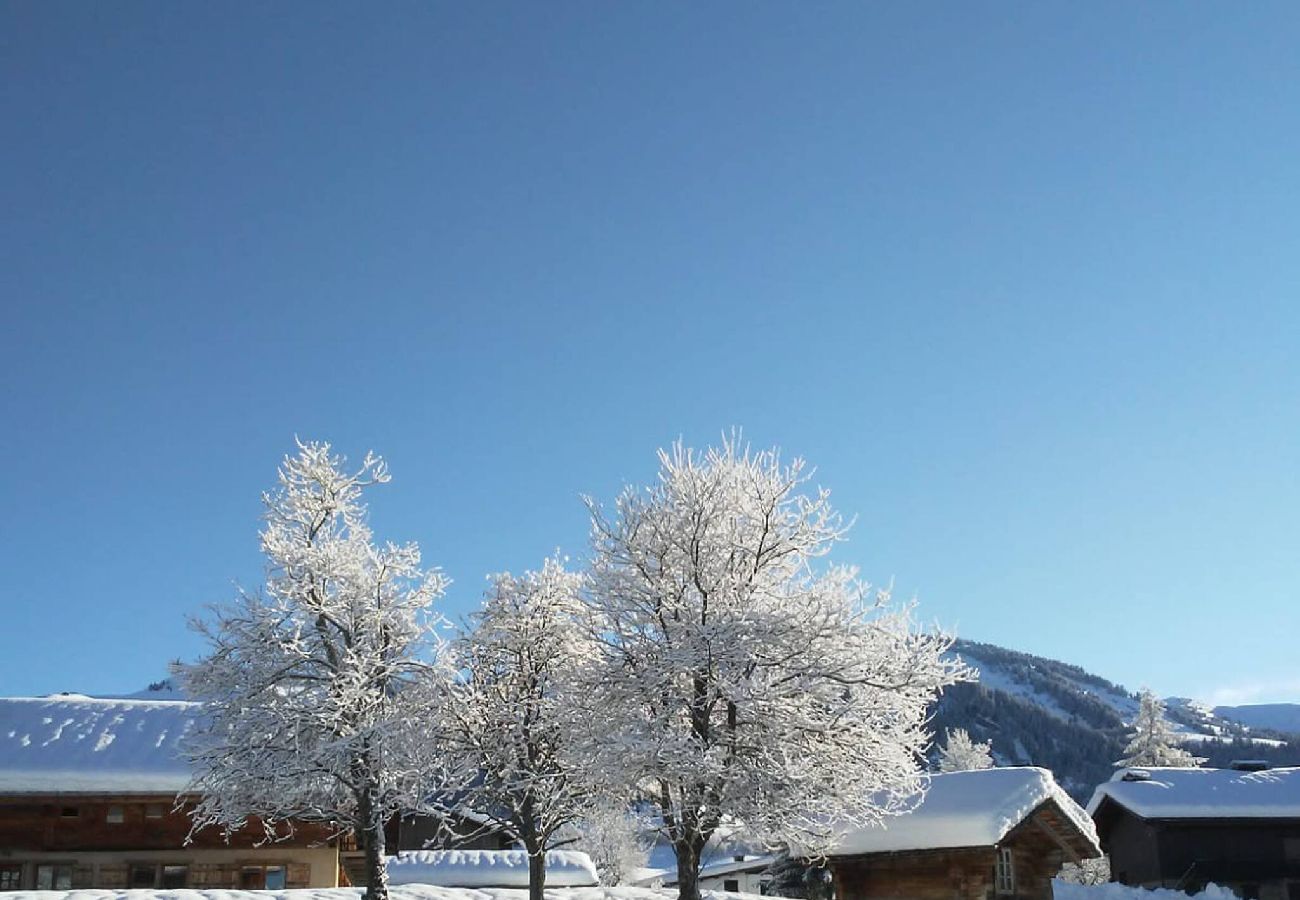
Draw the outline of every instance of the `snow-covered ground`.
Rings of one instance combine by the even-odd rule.
[[[209,890],[132,890],[24,891],[5,893],[6,900],[360,900],[364,892],[361,888],[324,888],[269,891]],[[523,889],[469,888],[450,888],[427,885],[406,884],[391,887],[391,900],[527,900],[528,892]],[[588,887],[584,888],[547,888],[546,893],[547,900],[676,900],[677,890],[633,887]],[[707,890],[701,892],[704,900],[743,900],[760,896]]]
[[[1083,885],[1068,883],[1058,879],[1053,881],[1053,900],[1188,900],[1189,895],[1179,890],[1159,888],[1151,889],[1123,885],[1116,883],[1107,883],[1096,885]],[[1200,900],[1237,900],[1236,895],[1230,890],[1214,884],[1210,884],[1201,892],[1191,896]]]

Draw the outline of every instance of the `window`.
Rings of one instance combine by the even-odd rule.
[[[267,866],[242,866],[240,878],[240,888],[247,890],[277,890],[286,888],[287,872],[285,865],[269,865]]]
[[[165,889],[175,889],[187,887],[188,867],[184,865],[162,865],[161,887]]]
[[[724,879],[723,886],[724,892],[739,893],[739,883],[738,879]]]
[[[60,814],[62,818],[77,818],[79,815],[79,811],[77,807],[63,807]]]
[[[155,819],[162,818],[164,813],[164,809],[162,804],[147,804],[145,810],[145,817],[149,819]]]
[[[132,863],[129,869],[129,889],[149,889],[155,887],[157,867],[154,863]]]
[[[108,807],[106,814],[106,820],[108,823],[117,824],[124,822],[124,808],[120,805],[113,805]]]
[[[36,868],[36,890],[70,890],[72,886],[72,864],[39,864]]]
[[[1008,848],[1000,848],[997,853],[994,877],[995,888],[997,895],[1009,895],[1015,893],[1015,884],[1014,861],[1012,851]]]
[[[4,864],[0,865],[0,891],[14,891],[21,889],[22,873],[23,868],[21,863],[15,864]]]

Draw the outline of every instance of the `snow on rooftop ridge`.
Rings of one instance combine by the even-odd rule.
[[[1188,818],[1300,818],[1300,767],[1271,768],[1260,771],[1241,771],[1232,769],[1143,767],[1139,770],[1119,769],[1110,780],[1097,787],[1087,807],[1089,814],[1095,813],[1104,799],[1108,798],[1139,816],[1149,819]]]
[[[189,782],[189,768],[179,752],[179,741],[192,729],[202,710],[198,704],[173,700],[126,700],[57,695],[50,697],[0,698],[0,794],[120,793],[175,794]]]
[[[529,883],[529,863],[527,851],[518,850],[439,850],[435,851],[408,851],[389,858],[386,863],[390,884],[424,884],[452,888],[527,888]],[[547,887],[588,887],[598,885],[599,881],[595,866],[588,854],[578,851],[557,850],[545,852]]]
[[[882,826],[857,829],[843,834],[830,855],[841,856],[910,850],[986,846],[994,846],[1045,802],[1052,801],[1081,833],[1096,847],[1097,841],[1095,827],[1089,816],[1056,782],[1049,770],[1035,767],[1006,767],[931,775],[924,796],[913,810],[887,819]]]

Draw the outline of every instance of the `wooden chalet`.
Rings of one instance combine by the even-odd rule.
[[[266,844],[259,825],[227,837],[218,829],[205,829],[189,839],[191,803],[177,797],[189,781],[189,771],[177,752],[177,742],[199,716],[198,704],[164,700],[104,700],[74,694],[48,697],[0,699],[0,890],[106,888],[237,888],[330,887],[338,885],[339,849],[318,826],[298,825],[288,839]]]
[[[1246,900],[1300,900],[1300,768],[1267,769],[1263,764],[1243,764],[1227,769],[1172,768],[1123,769],[1096,790],[1088,808],[1096,824],[1102,846],[1110,858],[1113,881],[1147,888],[1164,887],[1193,892],[1212,882],[1230,888]]]
[[[837,900],[1052,900],[1051,880],[1063,864],[1101,855],[1092,823],[1082,808],[1059,788],[1048,770],[1021,766],[933,775],[923,799],[912,811],[887,819],[884,825],[846,833],[827,857]]]

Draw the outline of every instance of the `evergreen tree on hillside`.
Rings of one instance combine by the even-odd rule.
[[[974,741],[966,730],[961,727],[946,732],[946,745],[940,750],[938,769],[942,773],[988,769],[995,765],[991,755],[991,742],[978,743]]]
[[[1177,736],[1165,717],[1165,705],[1150,689],[1142,689],[1139,710],[1132,727],[1134,731],[1132,738],[1124,750],[1125,756],[1116,764],[1123,767],[1142,766],[1181,767],[1196,767],[1203,761],[1177,745]]]

